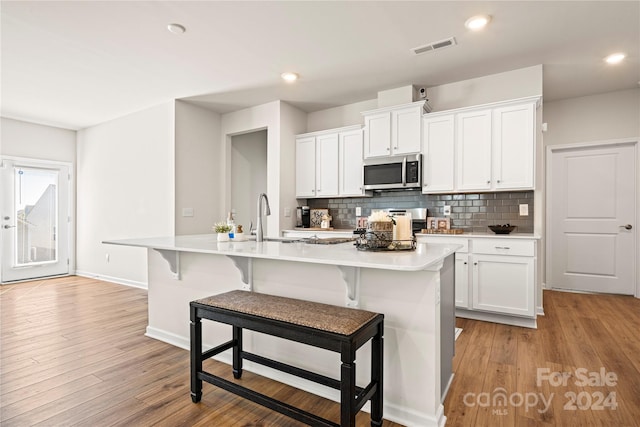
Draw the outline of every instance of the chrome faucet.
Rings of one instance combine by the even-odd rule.
[[[256,238],[256,242],[261,242],[264,240],[263,233],[263,228],[262,219],[263,215],[270,215],[270,210],[268,198],[266,193],[261,193],[258,198],[257,205],[257,219]],[[263,199],[265,204],[263,208]]]

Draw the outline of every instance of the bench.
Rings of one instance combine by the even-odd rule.
[[[355,427],[355,416],[367,401],[371,400],[371,426],[382,426],[383,398],[383,315],[367,311],[257,293],[237,290],[190,302],[191,399],[194,403],[201,402],[203,381],[207,382],[311,426],[334,427]],[[340,424],[338,424],[255,391],[207,372],[203,371],[203,361],[228,349],[232,349],[232,371],[235,379],[241,379],[244,359],[336,389],[340,391]],[[339,380],[244,351],[242,335],[243,328],[340,353],[342,361]],[[202,351],[202,327],[201,318],[232,325],[232,339],[207,351]],[[371,372],[370,383],[364,388],[356,387],[356,350],[371,340]]]

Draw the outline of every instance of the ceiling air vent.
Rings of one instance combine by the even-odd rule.
[[[425,53],[431,51],[446,48],[457,44],[454,36],[450,38],[425,45],[411,49],[412,52],[417,55]]]

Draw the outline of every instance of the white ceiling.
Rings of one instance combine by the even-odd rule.
[[[349,1],[249,2],[185,1],[1,1],[1,116],[74,129],[84,128],[173,99],[187,99],[222,113],[281,99],[308,112],[375,98],[379,91],[412,84],[428,87],[543,63],[545,101],[639,87],[640,74],[640,1],[410,1]],[[453,36],[457,39],[457,46],[416,56],[409,49]],[[472,33],[463,26],[466,19],[481,12],[492,15],[492,23],[482,32]],[[604,64],[603,57],[618,50],[628,53],[627,61],[615,67]],[[302,75],[294,85],[281,82],[280,73],[290,70]],[[188,28],[184,35],[171,34],[165,27],[173,21]]]

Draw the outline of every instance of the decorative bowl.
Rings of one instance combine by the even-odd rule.
[[[517,226],[511,226],[510,224],[507,224],[503,225],[489,225],[488,228],[490,228],[494,233],[499,234],[508,234],[512,232],[516,227]]]

